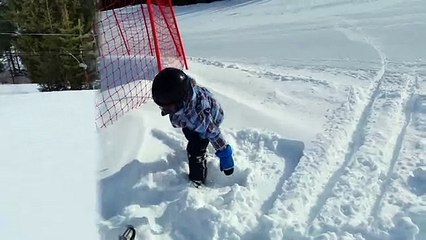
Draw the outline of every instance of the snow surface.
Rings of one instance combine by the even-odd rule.
[[[39,93],[34,85],[0,85],[0,239],[91,239],[116,240],[128,224],[135,225],[139,239],[203,239],[370,240],[426,240],[426,45],[426,1],[418,0],[232,0],[176,8],[190,63],[189,74],[213,91],[225,109],[224,134],[235,150],[236,172],[228,177],[219,171],[218,162],[210,148],[208,182],[204,189],[191,188],[186,179],[187,169],[185,146],[186,142],[180,130],[174,129],[153,103],[146,104],[139,110],[128,113],[112,125],[95,133],[94,91]],[[96,139],[100,142],[100,160]]]
[[[16,240],[21,239],[43,240],[50,239],[99,239],[96,227],[96,204],[97,200],[95,170],[97,166],[96,158],[98,151],[96,137],[96,128],[94,123],[95,111],[95,91],[89,91],[39,93],[37,85],[0,85],[0,239]]]
[[[187,167],[185,149],[186,142],[180,130],[173,129],[154,104],[149,103],[99,132],[103,153],[99,175],[101,222],[99,226],[102,239],[115,239],[129,223],[136,227],[139,239],[268,239],[421,240],[426,239],[426,47],[426,2],[411,0],[303,0],[233,0],[177,8],[178,17],[190,62],[189,74],[213,91],[225,109],[224,134],[235,149],[236,172],[228,178],[218,170],[218,161],[210,150],[208,184],[203,190],[189,187],[186,179]]]

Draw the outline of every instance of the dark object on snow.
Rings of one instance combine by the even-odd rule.
[[[234,168],[232,168],[230,169],[224,170],[225,175],[229,176],[230,175],[234,172]]]
[[[134,240],[136,236],[136,232],[133,226],[128,226],[124,233],[119,237],[119,240]]]

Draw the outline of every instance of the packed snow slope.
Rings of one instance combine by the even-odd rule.
[[[225,119],[222,127],[225,137],[235,149],[236,172],[228,178],[218,170],[218,161],[210,150],[208,184],[203,190],[190,187],[186,179],[187,168],[184,138],[179,129],[173,129],[154,104],[146,104],[138,111],[131,112],[111,126],[99,131],[103,154],[99,176],[100,232],[103,239],[114,240],[129,223],[136,227],[139,239],[299,239],[392,240],[426,240],[426,76],[426,2],[395,0],[360,1],[338,0],[250,0],[244,1],[233,0],[176,8],[190,63],[190,73],[201,84],[212,90],[224,107]]]
[[[68,240],[83,239],[98,239],[96,224],[96,183],[95,172],[98,152],[96,134],[96,128],[94,123],[95,111],[94,105],[95,97],[95,91],[77,91],[40,93],[36,84],[26,85],[0,85],[0,239],[18,240],[23,239],[39,240],[54,239]]]

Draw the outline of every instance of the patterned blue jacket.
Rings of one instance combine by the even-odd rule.
[[[200,133],[201,138],[208,139],[216,151],[224,149],[226,146],[226,142],[223,137],[219,127],[223,120],[224,114],[223,110],[218,102],[217,102],[212,93],[205,88],[194,84],[193,87],[193,93],[192,98],[185,102],[180,110],[173,114],[168,115],[174,128],[187,128],[193,131]]]

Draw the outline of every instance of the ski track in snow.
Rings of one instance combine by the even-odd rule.
[[[357,79],[363,81],[369,81],[376,73],[374,70],[370,69],[337,68],[328,66],[327,63],[339,61],[341,62],[341,60],[328,59],[316,60],[316,65],[312,65],[298,64],[294,66],[289,66],[288,65],[284,71],[281,69],[275,69],[283,66],[278,66],[272,65],[263,67],[257,66],[252,66],[239,63],[232,63],[220,60],[197,57],[190,57],[191,61],[206,65],[215,66],[215,67],[233,69],[242,71],[260,78],[266,78],[274,81],[291,82],[300,82],[303,84],[319,85],[323,87],[329,88],[335,85],[347,85],[347,83],[337,82],[331,82],[330,79],[318,79],[312,76],[305,76],[293,73],[291,70],[302,70],[314,73],[327,73],[331,75],[338,76],[341,80],[344,76],[353,79]],[[377,62],[373,62],[369,63],[374,66]],[[295,62],[296,60],[289,59],[290,62]],[[286,72],[285,70],[289,70],[291,71]],[[322,65],[318,63],[323,62]]]
[[[345,121],[341,114],[353,114],[352,120],[346,123],[356,125],[350,139],[346,137],[348,144],[347,150],[339,152],[344,154],[344,162],[339,162],[334,159],[337,168],[330,172],[331,176],[323,188],[319,188],[320,193],[317,200],[308,213],[306,223],[297,215],[297,223],[291,222],[286,226],[299,226],[306,231],[296,230],[283,233],[276,232],[274,227],[268,232],[264,230],[266,226],[271,225],[271,218],[263,217],[261,222],[251,231],[243,235],[243,239],[276,238],[287,237],[301,239],[308,236],[320,236],[328,239],[337,236],[345,236],[358,239],[389,239],[388,235],[378,230],[367,227],[371,215],[378,209],[390,179],[390,174],[395,165],[400,152],[403,139],[409,122],[410,104],[415,85],[415,76],[405,73],[409,64],[389,63],[382,51],[367,38],[363,36],[365,41],[374,47],[380,55],[382,66],[371,83],[368,97],[354,88],[348,87],[348,101],[343,103],[341,107],[331,114],[330,120],[336,122],[336,120]],[[284,81],[297,81],[329,87],[331,85],[326,81],[309,78],[299,78],[289,75],[277,74],[270,71],[264,71],[235,64],[228,64],[218,61],[199,58],[193,58],[197,62],[222,68],[230,68],[239,70],[262,77]],[[280,197],[288,194],[286,186],[291,186],[287,181],[281,181],[284,188],[276,192],[272,199],[278,201],[277,205],[281,204]],[[383,133],[374,130],[385,126],[395,130]],[[336,134],[337,127],[333,125],[327,132],[331,135]],[[367,184],[372,190],[365,193],[360,192]],[[363,80],[368,78],[357,74],[356,78]],[[393,153],[384,156],[382,149],[388,149],[387,153]],[[354,73],[347,71],[345,75],[354,77]],[[369,201],[356,202],[361,198],[367,198]],[[272,212],[276,210],[272,204],[269,208]],[[365,101],[365,107],[360,111],[360,106]],[[339,71],[332,70],[332,74],[339,74]],[[353,117],[357,115],[361,117],[357,120]],[[312,164],[314,168],[319,167]],[[316,65],[315,70],[319,69]],[[370,156],[379,156],[374,158]]]
[[[370,88],[364,96],[352,88],[347,101],[340,109],[336,109],[331,115],[332,125],[325,131],[328,136],[319,136],[318,143],[313,149],[308,149],[292,176],[283,186],[282,193],[268,215],[264,217],[264,225],[270,225],[269,238],[273,239],[290,238],[301,239],[305,236],[319,236],[325,239],[333,238],[336,232],[339,236],[347,236],[358,239],[388,239],[389,236],[380,231],[366,227],[371,219],[370,217],[380,206],[391,179],[391,173],[398,160],[406,130],[410,120],[410,105],[415,86],[416,77],[409,73],[401,73],[399,64],[389,64],[380,48],[361,32],[356,33],[351,30],[345,29],[345,33],[353,37],[359,38],[376,49],[381,59],[382,67],[373,80]],[[385,126],[394,130],[387,132],[381,132],[377,130]],[[404,234],[409,234],[413,235],[413,231],[400,231]],[[365,192],[360,192],[364,187],[368,186]],[[316,164],[324,164],[327,168],[322,167]],[[343,150],[346,141],[348,148]],[[354,129],[352,133],[344,130]],[[355,116],[360,116],[357,121]],[[359,108],[364,104],[365,108]]]
[[[268,78],[272,80],[286,81],[290,82],[291,81],[306,83],[310,83],[316,85],[321,85],[329,87],[329,83],[324,80],[315,79],[311,78],[296,76],[289,74],[276,73],[270,70],[255,69],[242,66],[241,64],[229,64],[219,61],[215,60],[211,60],[203,58],[191,58],[191,60],[207,65],[211,65],[222,68],[227,68],[239,70],[254,75],[258,77],[263,77]]]
[[[413,239],[415,234],[419,233],[418,237],[421,239],[426,236],[426,223],[425,219],[426,211],[426,202],[424,198],[418,198],[426,193],[426,179],[425,175],[426,171],[426,150],[425,138],[426,122],[426,92],[418,89],[412,97],[406,112],[406,116],[407,120],[404,127],[404,135],[400,137],[398,144],[400,151],[394,157],[393,165],[389,170],[388,177],[386,180],[381,198],[376,202],[376,207],[372,213],[372,217],[378,217],[377,227],[383,231],[390,231],[396,234],[395,239]],[[419,86],[421,77],[417,74],[416,78],[417,86]],[[389,218],[389,212],[394,216],[394,218]],[[389,229],[390,225],[394,229]]]
[[[374,207],[375,203],[380,197],[381,188],[385,187],[389,169],[392,169],[400,150],[400,143],[405,131],[406,116],[404,111],[405,107],[411,96],[414,85],[410,76],[402,76],[398,74],[386,72],[382,78],[380,86],[373,95],[373,101],[367,107],[354,134],[355,138],[345,158],[345,164],[338,171],[338,181],[331,182],[328,197],[324,204],[319,202],[320,210],[315,216],[311,230],[314,234],[317,229],[339,232],[349,228],[351,232],[359,226],[368,224],[370,212]],[[384,127],[394,130],[385,132],[379,130]],[[384,239],[381,235],[376,239]]]
[[[357,141],[362,138],[360,130],[372,105],[372,101],[378,94],[380,85],[384,78],[387,65],[386,57],[377,46],[370,41],[364,34],[345,29],[344,33],[351,37],[369,44],[375,49],[380,57],[382,65],[375,78],[373,79],[369,89],[364,94],[356,89],[350,88],[347,102],[342,103],[340,107],[336,109],[328,116],[329,120],[323,134],[319,135],[312,149],[308,149],[305,154],[295,172],[289,180],[283,187],[281,196],[277,200],[274,207],[264,219],[265,224],[270,226],[269,237],[274,239],[286,237],[291,238],[303,237],[308,224],[318,213],[320,209],[332,192],[332,186],[338,181],[346,166],[350,163],[351,149],[356,149]],[[349,144],[352,140],[354,143],[352,148]]]

